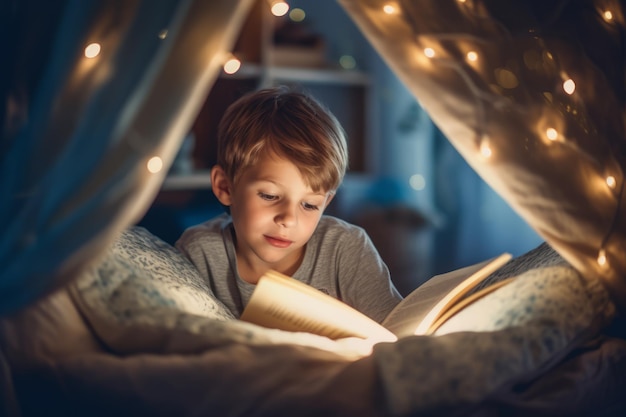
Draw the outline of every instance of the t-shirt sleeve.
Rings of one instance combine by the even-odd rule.
[[[389,271],[365,230],[355,226],[351,230],[340,237],[337,247],[338,254],[337,262],[339,286],[342,300],[371,318],[378,322],[382,322],[389,312],[398,304],[402,297],[395,287],[391,279]]]

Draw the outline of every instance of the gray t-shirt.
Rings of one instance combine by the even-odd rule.
[[[293,277],[318,289],[344,302],[380,323],[390,311],[402,298],[391,281],[388,269],[382,260],[365,231],[361,228],[334,217],[324,215],[321,219],[310,240],[306,245],[304,259]],[[186,230],[175,245],[197,268],[203,276],[207,277],[215,296],[223,302],[236,317],[240,316],[255,287],[240,278],[237,269],[234,229],[230,215],[224,214]]]

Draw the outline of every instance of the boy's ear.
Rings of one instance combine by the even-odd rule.
[[[220,203],[226,206],[231,206],[231,191],[232,193],[231,183],[222,167],[217,165],[211,169],[211,186],[214,193]]]

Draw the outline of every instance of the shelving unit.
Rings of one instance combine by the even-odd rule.
[[[163,184],[163,190],[203,189],[209,188],[208,171],[216,161],[216,140],[218,123],[227,107],[240,96],[250,91],[279,84],[292,85],[309,92],[330,109],[338,119],[346,131],[348,139],[350,159],[350,173],[364,173],[369,170],[366,158],[371,118],[369,113],[371,82],[368,74],[354,70],[342,70],[326,61],[324,65],[308,66],[298,66],[296,62],[288,66],[278,66],[274,64],[276,57],[276,50],[273,40],[275,28],[287,17],[275,17],[270,13],[268,1],[258,0],[252,8],[232,53],[243,62],[240,69],[235,74],[220,74],[197,118],[192,129],[195,142],[191,156],[193,171],[188,174],[171,174]],[[325,34],[319,34],[323,41],[330,41],[323,38]]]

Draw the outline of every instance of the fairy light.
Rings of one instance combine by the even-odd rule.
[[[228,74],[233,74],[237,72],[240,69],[241,65],[241,61],[237,58],[235,56],[231,56],[225,63],[223,67],[224,72]]]
[[[419,191],[423,190],[426,186],[426,181],[423,175],[419,174],[413,174],[409,179],[409,184],[411,188],[417,191]]]
[[[493,153],[488,141],[485,140],[481,142],[480,147],[480,154],[485,158],[489,158],[491,157]]]
[[[162,40],[166,39],[168,34],[168,30],[166,29],[164,29],[160,31],[158,35],[158,38]]]
[[[84,53],[85,57],[90,58],[94,58],[100,54],[101,50],[101,45],[98,43],[96,43],[95,42],[90,44],[85,48]]]
[[[342,68],[347,70],[354,69],[356,66],[356,60],[350,55],[342,55],[339,60],[339,63]]]
[[[291,21],[296,22],[301,22],[305,20],[306,16],[306,14],[304,10],[300,8],[293,8],[289,13],[289,17]]]
[[[570,95],[573,94],[576,88],[575,82],[571,79],[568,79],[564,81],[563,85],[563,89],[566,93]]]
[[[556,141],[557,140],[559,135],[558,134],[557,130],[553,128],[549,128],[547,129],[546,130],[546,136],[549,140],[554,141]]]
[[[271,12],[274,16],[279,17],[284,16],[289,10],[289,6],[286,2],[282,1],[276,1],[271,4]]]
[[[163,167],[163,162],[161,158],[157,156],[153,156],[155,157],[150,158],[147,163],[147,168],[149,172],[154,174],[160,172]]]
[[[599,266],[603,267],[607,265],[607,260],[606,253],[604,249],[600,249],[599,253],[598,251],[597,262]]]
[[[433,34],[415,30],[413,41],[418,40],[413,45],[417,64],[425,71],[436,64],[454,69],[456,74],[466,83],[467,90],[476,98],[476,135],[475,139],[476,153],[484,160],[493,158],[500,148],[493,148],[490,139],[486,133],[488,129],[485,112],[489,110],[489,105],[502,109],[514,103],[518,93],[515,89],[527,88],[528,71],[540,70],[553,77],[552,89],[535,91],[539,97],[542,93],[549,107],[562,109],[571,115],[578,116],[579,112],[583,113],[584,109],[574,108],[565,95],[574,95],[581,80],[574,81],[563,69],[562,63],[557,57],[558,50],[550,51],[538,43],[536,48],[530,48],[531,56],[521,65],[513,60],[499,67],[488,68],[488,62],[484,62],[485,70],[492,71],[493,79],[486,74],[470,73],[469,69],[479,66],[475,62],[491,57],[490,52],[481,46],[481,51],[465,50],[465,55],[455,60],[457,48],[463,47],[461,43],[455,43],[456,33]],[[541,113],[541,119],[535,126],[535,138],[545,143],[556,142],[563,145],[563,152],[572,151],[583,154],[589,161],[599,162],[594,156],[583,151],[575,139],[564,136],[569,133],[562,113],[555,114],[550,111]],[[604,240],[592,250],[590,259],[593,263],[593,252],[597,251],[596,262],[601,268],[609,267],[609,262],[605,248],[609,237],[613,233],[615,224],[606,232]],[[596,176],[596,185],[602,180],[611,191],[623,186],[622,175],[605,175]],[[596,11],[597,18],[601,18],[611,25],[617,24],[616,17],[622,18],[613,11],[601,8]],[[379,15],[385,14],[390,15],[403,11],[392,2],[387,3],[381,2],[384,6],[379,11]],[[422,189],[425,185],[424,177],[418,174],[409,177],[409,185],[416,190]],[[467,13],[466,7],[474,8],[474,3],[465,0],[457,0],[458,8]],[[474,80],[482,75],[489,88],[485,88]],[[620,213],[619,204],[615,216]],[[557,91],[551,90],[556,87]]]
[[[383,8],[384,13],[388,14],[389,15],[396,13],[397,11],[396,7],[392,4],[388,3],[384,5]]]
[[[605,180],[607,185],[610,189],[615,189],[617,182],[615,177],[611,175],[608,175]]]

